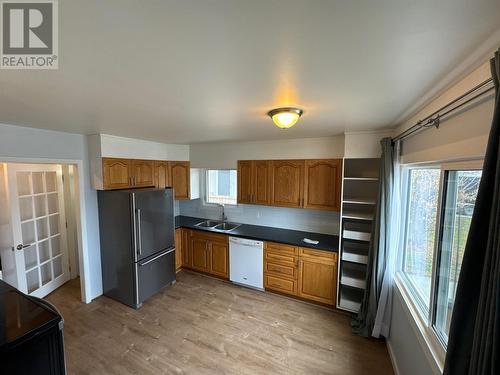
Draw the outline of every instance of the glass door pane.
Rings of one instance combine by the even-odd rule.
[[[439,247],[439,253],[436,295],[436,309],[434,321],[434,328],[445,345],[448,339],[449,328],[455,297],[456,290],[466,243],[482,172],[479,170],[445,171],[445,182],[443,198],[442,217],[441,221],[442,231]]]

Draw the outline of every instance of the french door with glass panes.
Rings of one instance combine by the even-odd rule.
[[[69,280],[69,269],[63,196],[62,170],[60,165],[42,165],[14,164],[8,163],[7,170],[8,189],[13,245],[12,251],[15,255],[15,268],[17,280],[17,288],[23,292],[40,298],[45,296]]]

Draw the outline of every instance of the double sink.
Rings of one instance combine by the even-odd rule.
[[[195,224],[195,226],[202,228],[210,229],[225,232],[229,232],[241,226],[241,224],[223,221],[211,220],[206,220],[199,223]]]

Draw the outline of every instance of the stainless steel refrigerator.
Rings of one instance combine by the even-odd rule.
[[[173,195],[173,188],[165,189],[142,189],[107,191],[98,191],[99,218],[103,287],[104,295],[119,301],[136,309],[142,306],[143,302],[165,286],[175,282],[175,249]]]

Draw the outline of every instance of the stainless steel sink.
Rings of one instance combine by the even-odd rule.
[[[228,222],[223,222],[213,227],[213,229],[217,230],[226,231],[230,231],[235,229],[242,225],[240,224]]]
[[[213,228],[222,223],[221,221],[213,220],[207,220],[196,224],[194,225],[198,227],[209,228]]]

